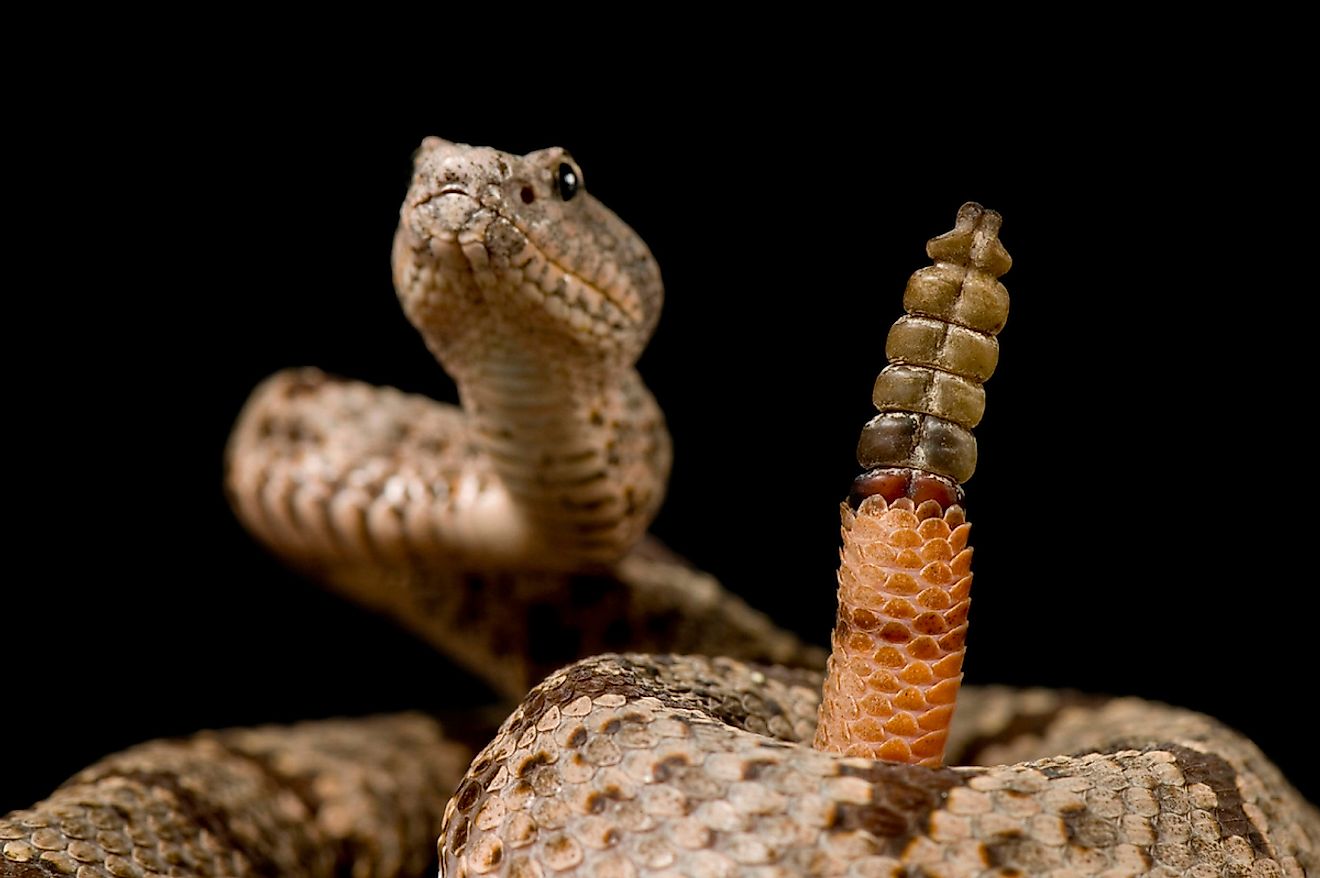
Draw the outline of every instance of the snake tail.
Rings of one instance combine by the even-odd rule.
[[[1008,270],[1012,261],[998,239],[1001,215],[970,202],[959,209],[954,230],[928,241],[927,254],[935,263],[912,274],[903,297],[906,313],[891,328],[885,348],[889,364],[878,376],[872,398],[880,413],[863,428],[857,457],[865,472],[855,480],[848,502],[841,506],[843,546],[839,571],[838,609],[814,745],[821,750],[935,767],[941,765],[962,674],[972,573],[962,485],[974,472],[978,454],[971,430],[983,416],[985,398],[983,384],[998,363],[998,334],[1007,319],[1008,294],[997,278]]]
[[[0,878],[76,875],[80,878],[148,878],[155,875],[311,878],[403,878],[427,870],[431,842],[440,824],[447,795],[456,785],[472,753],[447,739],[437,723],[417,713],[353,720],[333,720],[202,733],[188,739],[152,741],[108,757],[76,774],[41,803],[0,817]]]

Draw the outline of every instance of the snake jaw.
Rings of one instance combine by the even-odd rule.
[[[484,209],[480,201],[464,189],[450,185],[433,192],[426,192],[414,202],[405,205],[402,214],[402,222],[407,225],[409,233],[418,241],[426,242],[433,251],[440,245],[451,244],[462,238],[470,238],[481,235],[492,216],[489,211]]]

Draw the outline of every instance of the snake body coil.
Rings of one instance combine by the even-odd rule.
[[[1083,876],[1301,876],[1320,872],[1320,817],[1251,743],[1207,717],[1131,699],[1098,700],[1041,691],[963,691],[958,724],[930,737],[962,662],[920,654],[926,644],[961,649],[967,574],[960,486],[975,466],[974,427],[1006,312],[996,216],[969,205],[952,233],[930,242],[934,266],[913,276],[874,396],[880,411],[858,446],[865,473],[844,509],[845,569],[885,568],[885,610],[911,627],[889,629],[863,601],[840,611],[844,647],[903,667],[835,678],[840,710],[857,740],[926,758],[936,744],[965,767],[905,765],[811,748],[821,713],[822,657],[642,536],[660,502],[671,455],[662,416],[632,366],[655,325],[662,296],[658,270],[643,242],[584,190],[578,165],[558,148],[521,157],[429,138],[419,152],[394,247],[394,277],[405,311],[457,382],[465,410],[304,370],[274,376],[249,400],[228,448],[228,490],[240,518],[271,549],[370,606],[394,614],[520,703],[468,767],[437,828],[435,787],[448,784],[455,754],[432,724],[415,718],[217,735],[130,750],[88,769],[38,805],[0,820],[0,878],[248,874],[391,876],[415,873],[421,858],[402,849],[438,831],[442,875],[563,876]],[[557,638],[569,653],[542,652],[547,617]],[[903,578],[911,568],[934,577],[925,589]],[[922,705],[901,700],[922,685]],[[624,652],[633,643],[658,654]]]

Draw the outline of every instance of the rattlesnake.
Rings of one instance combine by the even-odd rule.
[[[242,518],[284,555],[439,642],[505,692],[518,696],[549,672],[475,760],[448,806],[440,849],[447,874],[1081,874],[1299,874],[1315,868],[1320,819],[1253,746],[1205,717],[1125,699],[1098,704],[1046,692],[964,691],[959,711],[983,718],[955,733],[950,750],[1017,764],[985,769],[918,769],[810,750],[819,702],[821,653],[785,634],[650,541],[633,548],[660,502],[669,452],[659,411],[631,368],[659,313],[659,275],[644,245],[582,188],[582,171],[559,149],[518,157],[430,140],[422,147],[396,245],[395,272],[404,307],[456,380],[471,420],[423,400],[303,371],[275,377],[250,402],[232,443],[231,489]],[[304,755],[354,735],[302,729],[286,743],[275,733],[228,733],[177,746],[152,745],[87,771],[45,804],[0,823],[0,875],[22,867],[135,873],[139,850],[200,832],[203,853],[229,845],[212,873],[321,874],[352,856],[355,874],[389,874],[408,857],[373,848],[375,825],[332,815],[362,815],[380,797],[408,808],[391,783],[351,790],[352,807],[328,808],[325,779],[353,773]],[[401,719],[400,752],[455,761],[422,719]],[[548,614],[577,625],[581,640],[518,651]],[[300,793],[274,817],[257,808],[228,836],[214,819],[275,798],[281,785]],[[152,797],[203,828],[132,825]],[[242,827],[274,825],[292,837],[296,816],[320,821],[308,838],[280,849],[271,834]],[[260,768],[240,806],[209,790],[236,788],[230,761]],[[621,647],[725,656],[603,655],[554,671],[564,659]],[[314,844],[348,835],[366,852],[314,856]],[[108,843],[77,827],[86,814],[92,826],[129,821]],[[379,758],[405,779],[424,761]],[[203,855],[186,846],[176,861],[204,874]],[[417,793],[415,815],[435,811],[436,794]],[[455,249],[435,227],[447,223],[459,229]]]

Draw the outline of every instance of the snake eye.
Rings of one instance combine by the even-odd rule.
[[[573,167],[567,163],[560,163],[557,170],[557,189],[562,200],[567,201],[571,200],[580,188],[580,177]]]

